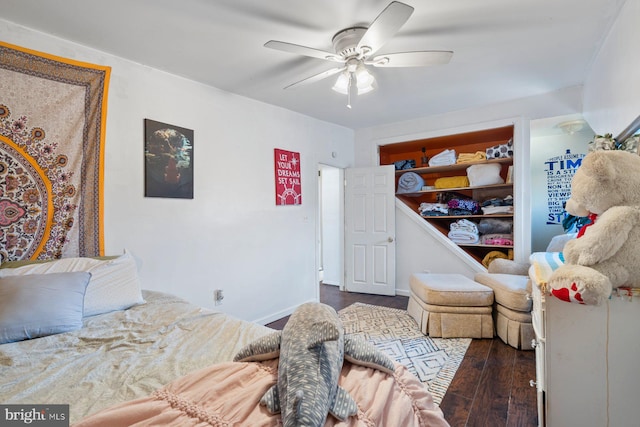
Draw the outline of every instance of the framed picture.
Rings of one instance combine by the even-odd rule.
[[[300,153],[275,148],[274,153],[275,177],[275,187],[276,191],[275,198],[276,205],[301,205],[302,200],[301,187]]]
[[[148,119],[144,119],[145,149],[145,197],[181,198],[193,199],[193,156],[194,134],[193,130]]]

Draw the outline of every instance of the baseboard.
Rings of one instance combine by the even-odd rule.
[[[304,303],[309,302],[319,302],[316,300],[311,300],[305,301],[297,305],[286,308],[268,316],[251,321],[258,324],[266,325],[275,321],[279,320],[292,314],[298,307]]]
[[[410,295],[410,290],[396,289],[395,294],[396,292],[396,295],[404,296],[409,297]]]

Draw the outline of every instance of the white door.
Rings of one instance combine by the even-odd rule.
[[[345,286],[347,291],[384,295],[395,295],[395,170],[393,165],[364,168],[345,169]]]

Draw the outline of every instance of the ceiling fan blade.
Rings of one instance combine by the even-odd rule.
[[[371,60],[365,61],[365,64],[380,67],[415,67],[436,65],[448,63],[453,55],[453,51],[416,51],[414,52],[407,52],[386,54],[377,56]]]
[[[359,50],[365,47],[368,48],[369,54],[373,53],[380,49],[405,23],[409,19],[415,8],[400,2],[394,1],[389,4],[378,16],[369,27],[358,44],[357,48]]]
[[[290,43],[272,40],[264,44],[265,47],[296,54],[342,63],[346,60],[339,55],[333,53],[312,48]]]
[[[287,89],[316,82],[346,70],[346,67],[336,67],[312,76],[291,84],[285,87],[284,89]]]

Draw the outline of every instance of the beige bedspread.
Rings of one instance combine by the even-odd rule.
[[[236,352],[251,341],[272,331],[268,328],[194,306],[179,298],[158,292],[144,291],[143,295],[147,303],[130,309],[86,318],[82,330],[32,340],[0,345],[0,403],[7,404],[70,404],[70,418],[72,423],[88,415],[115,404],[149,395],[166,384],[193,371],[221,362],[231,361]]]
[[[282,425],[280,416],[268,413],[265,407],[259,405],[260,398],[277,380],[277,358],[266,362],[238,363],[233,362],[214,365],[179,379],[148,396],[104,410],[77,423],[74,427],[155,426],[204,426],[227,427],[236,426],[261,427]],[[339,380],[340,385],[348,391],[358,404],[358,414],[342,422],[329,415],[325,426],[356,427],[449,427],[442,413],[422,383],[402,365],[396,365],[395,374],[391,375],[377,370],[345,362]]]

